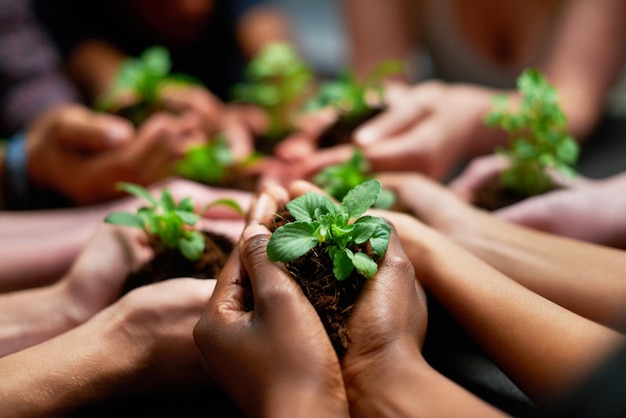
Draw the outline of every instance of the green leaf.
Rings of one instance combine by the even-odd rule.
[[[372,236],[369,241],[372,248],[372,252],[380,257],[384,256],[387,250],[389,242],[391,231],[391,227],[385,223],[381,223],[378,227],[374,232]]]
[[[162,191],[161,198],[161,205],[164,211],[168,211],[166,212],[172,211],[176,209],[176,204],[169,190],[165,189]]]
[[[171,68],[171,63],[169,54],[168,50],[162,47],[152,47],[147,49],[142,53],[141,58],[144,64],[146,69],[158,75],[162,76],[166,76],[169,72]]]
[[[143,198],[149,202],[154,206],[158,206],[159,204],[158,200],[145,188],[135,184],[124,182],[120,182],[116,184],[116,189],[124,191],[139,198]]]
[[[286,262],[292,261],[302,256],[317,245],[318,241],[314,234],[316,226],[305,222],[292,222],[278,228],[271,236],[267,248],[267,253],[270,260]]]
[[[200,216],[194,213],[190,212],[182,211],[178,210],[174,210],[174,213],[178,216],[179,216],[182,221],[183,222],[188,225],[194,225],[199,221],[200,217]]]
[[[376,230],[379,228],[379,222],[371,221],[372,217],[360,217],[354,224],[354,228],[351,235],[352,240],[355,244],[359,245],[365,242],[371,238]]]
[[[315,192],[309,192],[287,203],[286,207],[294,218],[298,221],[303,221],[307,222],[313,220],[315,217],[315,213],[316,209],[326,208],[329,201],[331,205],[335,205],[330,199]]]
[[[339,250],[334,247],[329,247],[329,250],[333,250],[328,252],[333,262],[333,271],[334,275],[337,280],[342,281],[349,277],[352,271],[354,270],[354,266],[350,256],[352,253],[349,249],[345,249],[345,252]]]
[[[209,208],[209,207],[220,206],[225,206],[230,208],[234,210],[239,214],[243,216],[245,213],[244,209],[238,204],[235,200],[226,198],[221,198],[223,199],[217,199],[206,206],[205,210]]]
[[[388,189],[383,188],[377,198],[374,204],[374,207],[380,209],[384,209],[386,210],[392,208],[396,202],[396,196],[394,192]]]
[[[180,201],[177,207],[177,210],[182,211],[189,212],[193,212],[194,210],[194,206],[193,202],[190,197],[185,197],[184,199]]]
[[[205,241],[204,237],[201,232],[195,231],[191,231],[187,237],[180,237],[178,241],[178,246],[181,252],[187,259],[192,260],[196,260],[200,259],[205,249]]]
[[[352,255],[351,258],[352,263],[358,272],[362,275],[368,279],[375,275],[378,270],[378,266],[367,254],[360,252]]]
[[[135,227],[140,229],[144,229],[144,222],[141,216],[135,214],[124,212],[114,212],[105,217],[105,222],[107,223],[124,226]]]
[[[376,180],[370,180],[357,186],[346,194],[340,205],[340,209],[346,212],[350,218],[356,218],[364,213],[374,204],[381,189],[381,184]]]

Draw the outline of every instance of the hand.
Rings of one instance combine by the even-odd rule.
[[[277,204],[272,196],[261,193],[251,213],[251,222],[243,234],[241,246],[234,251],[218,280],[214,296],[202,318],[194,330],[194,337],[203,355],[206,367],[214,378],[249,416],[274,416],[288,412],[292,416],[297,416],[298,412],[323,416],[348,416],[339,362],[319,317],[298,286],[283,268],[269,261],[265,251],[270,232],[256,222],[267,217]],[[252,310],[246,309],[246,298],[251,295],[254,301]]]
[[[158,114],[149,119],[136,134],[130,125],[112,115],[96,114],[83,107],[71,106],[61,108],[42,117],[28,133],[29,174],[33,183],[59,191],[78,204],[88,204],[106,200],[118,195],[114,185],[121,180],[146,185],[170,175],[173,162],[181,158],[189,147],[204,141],[205,137],[198,128],[197,118],[192,115],[180,117],[164,114]]]
[[[397,170],[409,170],[421,172],[436,179],[441,179],[458,163],[464,158],[481,153],[490,152],[497,141],[503,141],[504,137],[500,138],[499,132],[485,127],[483,121],[484,114],[490,110],[494,92],[488,89],[462,85],[449,85],[438,82],[426,82],[410,88],[394,86],[387,91],[388,110],[364,125],[355,132],[354,142],[363,152],[375,171]]]
[[[215,280],[202,280],[186,278],[177,278],[138,288],[130,292],[103,313],[116,332],[117,353],[135,361],[134,366],[137,379],[133,379],[133,389],[139,390],[158,388],[164,386],[171,387],[209,381],[208,377],[201,367],[201,357],[193,338],[193,329],[206,307],[215,286]]]
[[[181,85],[175,84],[166,86],[161,90],[160,95],[167,109],[180,114],[190,112],[199,116],[202,122],[202,126],[205,133],[210,136],[217,130],[224,111],[222,101],[205,88],[197,85]]]
[[[621,219],[626,207],[626,178],[623,174],[609,179],[599,181],[583,180],[576,186],[551,192],[527,199],[519,203],[494,212],[498,218],[536,229],[589,242],[621,248],[626,248],[626,228],[622,227]]]
[[[129,274],[151,259],[154,255],[143,232],[135,228],[122,227],[105,224],[101,224],[91,240],[79,255],[66,276],[61,280],[60,284],[69,294],[79,322],[83,322],[119,298],[124,281]]]

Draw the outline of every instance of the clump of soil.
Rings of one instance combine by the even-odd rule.
[[[296,260],[285,264],[288,271],[302,289],[305,295],[313,305],[323,324],[334,348],[340,359],[344,356],[351,340],[347,326],[347,322],[354,307],[356,300],[362,289],[366,279],[355,270],[349,277],[342,281],[338,281],[333,274],[333,265],[332,261],[324,249],[318,246],[310,250],[307,254]],[[286,209],[281,209],[276,214],[269,228],[273,233],[278,227],[295,220]],[[361,251],[367,251],[367,247],[362,245]],[[372,256],[371,252],[367,253]]]
[[[177,249],[169,249],[157,252],[153,259],[128,276],[122,290],[122,295],[138,287],[177,277],[191,277],[201,279],[215,279],[224,266],[233,248],[233,243],[224,236],[207,231],[202,231],[205,237],[206,246],[204,254],[199,260],[193,261],[188,259]]]
[[[477,191],[473,202],[475,206],[490,211],[494,211],[499,209],[519,202],[527,198],[529,196],[508,188],[503,188],[496,177],[493,180],[486,183]]]
[[[383,107],[373,107],[365,113],[354,116],[347,114],[340,114],[336,121],[324,130],[320,135],[318,139],[318,148],[328,148],[337,145],[344,144],[348,144],[352,142],[352,137],[355,130],[361,125],[383,112],[386,109]]]

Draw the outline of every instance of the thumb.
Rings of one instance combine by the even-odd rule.
[[[116,148],[132,140],[134,133],[134,129],[130,122],[116,116],[102,113],[96,113],[84,108],[75,108],[63,114],[56,127],[57,140],[64,146],[85,152],[95,153]]]

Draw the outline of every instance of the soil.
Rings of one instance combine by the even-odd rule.
[[[334,276],[332,261],[324,249],[320,247],[316,247],[304,256],[294,261],[285,264],[288,271],[302,289],[305,295],[313,305],[321,320],[330,338],[332,344],[340,359],[344,356],[351,340],[347,326],[347,322],[353,309],[356,300],[362,289],[366,279],[355,270],[349,277],[342,281],[338,281]],[[285,208],[278,211],[270,226],[270,230],[273,231],[284,224],[294,220]],[[354,249],[354,251],[366,251],[371,257],[372,255],[365,245]]]
[[[154,104],[143,101],[141,101],[131,105],[122,107],[111,112],[116,115],[124,118],[132,122],[135,127],[139,127],[148,117],[155,113],[162,111],[168,111],[165,107],[159,104]]]
[[[328,148],[337,145],[344,144],[348,144],[352,142],[352,137],[354,132],[359,126],[383,112],[386,107],[372,107],[367,113],[355,116],[344,114],[340,115],[338,119],[321,133],[318,140],[318,148]]]
[[[532,196],[530,196],[509,188],[505,188],[500,185],[497,178],[495,178],[487,183],[480,189],[478,190],[474,199],[473,204],[478,207],[490,211],[494,211],[520,202]],[[554,189],[560,188],[557,185]]]
[[[185,258],[178,249],[170,249],[158,251],[152,260],[145,264],[139,269],[128,276],[122,290],[122,295],[140,286],[178,277],[191,277],[201,279],[215,279],[224,266],[229,255],[233,248],[233,243],[224,236],[207,231],[202,231],[205,237],[206,246],[204,254],[200,260],[194,261]]]

